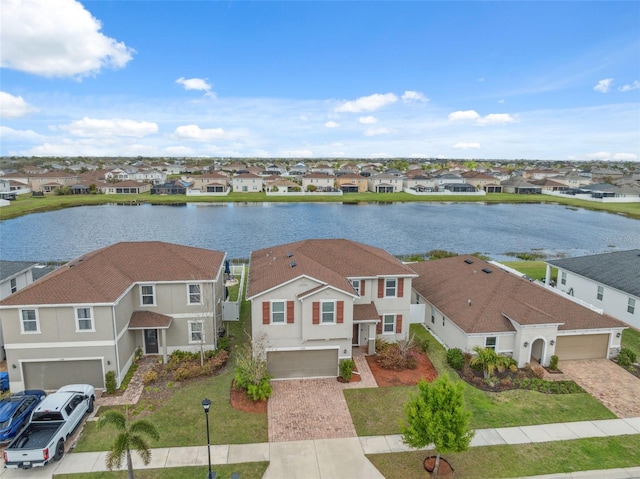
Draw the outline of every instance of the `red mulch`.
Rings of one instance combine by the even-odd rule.
[[[236,388],[235,388],[233,383],[230,390],[230,403],[233,408],[244,412],[255,413],[267,413],[267,401],[261,401],[253,402],[248,396],[245,390]]]
[[[454,478],[454,471],[450,464],[444,458],[440,457],[440,460],[437,478],[442,479]],[[424,461],[424,466],[428,473],[430,477],[435,477],[432,471],[435,466],[436,456],[429,456]]]
[[[418,364],[415,369],[396,370],[383,368],[377,363],[375,355],[365,357],[379,387],[405,385],[409,386],[416,385],[422,378],[429,382],[435,380],[438,373],[425,353],[417,353]]]

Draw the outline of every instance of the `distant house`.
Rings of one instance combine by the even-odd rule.
[[[476,192],[476,188],[472,185],[464,183],[446,183],[438,185],[438,191],[445,191],[457,193],[472,193]]]
[[[367,178],[358,174],[350,173],[346,173],[336,177],[335,181],[336,187],[344,193],[362,193],[368,191],[368,182]]]
[[[151,189],[151,195],[186,195],[186,190],[190,185],[180,180],[173,181],[158,185],[154,185]]]
[[[640,248],[631,250],[611,252],[607,253],[547,261],[547,280],[551,278],[551,266],[558,269],[556,288],[585,302],[600,308],[606,313],[631,326],[640,329]]]
[[[504,193],[527,194],[542,194],[542,187],[534,184],[525,180],[521,177],[514,177],[507,180],[500,182]]]
[[[263,178],[255,174],[251,173],[243,173],[232,177],[232,188],[233,192],[242,192],[257,193],[263,191]]]
[[[137,348],[145,355],[160,355],[166,363],[168,354],[177,349],[193,351],[216,348],[221,315],[221,303],[225,298],[223,276],[225,253],[159,242],[126,242],[112,245],[81,256],[2,300],[0,306],[11,390],[36,389],[55,389],[68,383],[88,383],[104,389],[105,373],[115,371],[118,386],[133,362]]]
[[[152,188],[151,184],[147,183],[140,182],[134,181],[123,181],[121,182],[105,184],[102,188],[102,192],[105,194],[139,194],[147,192],[151,190]]]
[[[310,187],[316,188],[314,190],[319,192],[326,191],[331,191],[335,189],[336,177],[325,173],[308,173],[302,177],[302,187],[303,191],[308,191]]]
[[[476,346],[489,348],[513,358],[520,367],[535,361],[546,367],[554,353],[561,360],[603,358],[615,357],[621,348],[620,335],[626,325],[609,315],[600,313],[575,302],[571,298],[472,256],[460,256],[451,258],[415,263],[410,265],[420,276],[413,281],[412,304],[424,304],[424,324],[449,347],[471,352]]]
[[[227,191],[229,187],[229,177],[224,174],[215,172],[213,173],[207,173],[200,175],[191,175],[185,179],[193,184],[193,188],[206,193],[222,193]]]
[[[402,191],[403,185],[403,178],[393,174],[383,173],[379,173],[368,178],[368,190],[372,192],[381,193],[390,193]]]
[[[331,166],[327,164],[321,164],[312,167],[308,169],[309,174],[310,173],[318,173],[333,176],[335,176],[335,169]]]

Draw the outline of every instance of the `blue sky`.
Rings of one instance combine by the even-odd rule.
[[[640,161],[640,3],[636,1],[369,2],[289,1],[141,1],[1,0],[0,155],[81,156],[348,157],[360,158],[425,157],[447,158]]]

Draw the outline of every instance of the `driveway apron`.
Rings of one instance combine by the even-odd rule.
[[[639,379],[611,361],[606,359],[595,359],[591,360],[560,361],[559,367],[568,379],[572,379],[614,413],[621,418],[640,417],[640,379]]]

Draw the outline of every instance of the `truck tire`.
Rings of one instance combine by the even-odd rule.
[[[54,461],[58,461],[61,460],[64,454],[64,440],[60,439],[57,444],[55,453],[54,457]]]
[[[92,395],[89,399],[88,407],[87,411],[88,413],[92,413],[94,410],[94,398]]]

